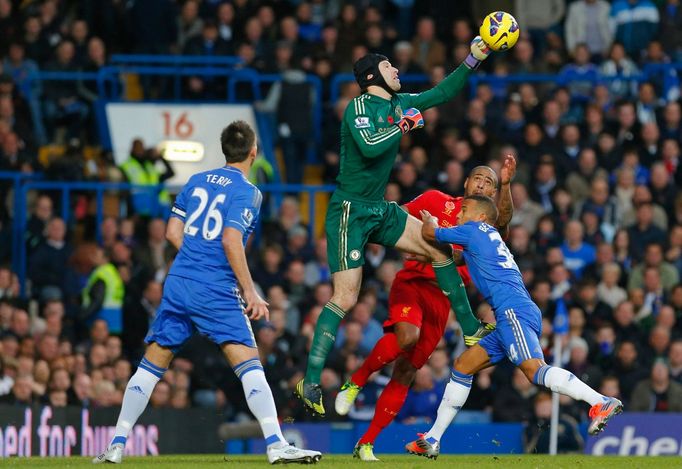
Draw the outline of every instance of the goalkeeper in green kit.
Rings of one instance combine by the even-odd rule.
[[[337,188],[330,199],[325,225],[328,257],[333,283],[333,296],[325,306],[317,322],[304,379],[297,384],[296,393],[310,410],[322,417],[325,413],[319,381],[326,358],[333,346],[339,325],[345,315],[356,304],[361,285],[365,246],[368,242],[375,243],[431,259],[439,286],[450,301],[469,344],[490,333],[494,327],[478,321],[472,313],[461,278],[452,257],[423,240],[421,233],[422,222],[411,216],[395,203],[384,201],[384,193],[399,147],[402,135],[424,125],[421,111],[444,103],[456,96],[466,83],[469,75],[489,54],[491,49],[478,36],[471,42],[471,52],[461,65],[434,88],[418,94],[397,93],[401,87],[398,72],[384,55],[368,54],[354,63],[354,75],[363,93],[351,101],[345,111],[341,127],[341,162]]]

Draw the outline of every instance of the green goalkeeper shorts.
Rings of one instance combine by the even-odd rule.
[[[364,265],[364,252],[367,242],[375,243],[388,247],[393,247],[405,230],[408,214],[396,202],[388,202],[384,200],[375,202],[356,198],[337,189],[332,195],[327,211],[325,225],[328,259],[331,273],[355,268]]]

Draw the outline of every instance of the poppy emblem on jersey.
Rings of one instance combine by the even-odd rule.
[[[401,317],[406,317],[408,316],[411,309],[411,306],[406,306],[402,308]]]
[[[349,255],[351,259],[351,260],[356,261],[360,259],[360,252],[357,250],[352,250]]]
[[[394,118],[392,116],[388,116],[387,118],[387,122],[392,125],[393,123],[394,125]]]
[[[445,201],[445,209],[443,212],[445,215],[450,216],[451,214],[455,209],[456,208],[455,203],[451,201],[447,201],[446,203]]]

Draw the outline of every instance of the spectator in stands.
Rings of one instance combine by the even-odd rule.
[[[634,260],[637,261],[641,259],[644,253],[644,248],[648,245],[654,243],[664,244],[666,240],[665,232],[653,224],[653,207],[651,202],[642,202],[636,208],[636,222],[628,229],[628,233],[630,240],[630,252]]]
[[[658,3],[660,24],[659,23],[658,37],[666,53],[676,61],[680,61],[680,51],[682,51],[682,36],[680,32],[682,25],[682,10],[680,7],[679,0],[666,0]]]
[[[0,397],[0,402],[11,405],[18,406],[31,406],[35,401],[33,390],[34,381],[32,376],[24,374],[25,375],[20,375],[15,379],[11,394]]]
[[[567,50],[572,51],[577,45],[582,43],[586,45],[592,57],[599,59],[605,55],[613,39],[612,30],[609,23],[610,11],[610,4],[604,0],[578,0],[569,5],[565,23],[565,37]]]
[[[444,391],[446,383],[434,381],[432,371],[429,365],[425,365],[421,369],[417,370],[413,384],[409,391],[404,404],[397,417],[400,422],[406,424],[428,423],[435,421],[437,410],[439,403],[437,396],[441,396]]]
[[[15,85],[21,89],[30,84],[31,88],[31,92],[35,94],[40,92],[40,83],[28,81],[28,77],[33,73],[38,72],[38,64],[33,60],[26,57],[25,44],[16,38],[9,43],[9,47],[8,54],[2,62],[2,68],[3,72],[11,77]]]
[[[661,136],[663,138],[671,138],[677,140],[682,136],[682,112],[680,105],[677,101],[671,101],[663,107],[663,112],[662,114],[663,120],[660,124]]]
[[[644,336],[641,329],[635,320],[635,313],[633,303],[629,301],[623,301],[615,308],[613,316],[614,324],[614,330],[617,336],[617,340],[622,341],[628,341],[634,343],[641,343]]]
[[[569,87],[572,97],[577,98],[585,99],[589,98],[592,90],[593,83],[597,76],[598,69],[594,64],[590,62],[590,56],[591,52],[586,43],[578,43],[571,49],[573,57],[573,62],[566,65],[561,69],[560,74],[571,80]]]
[[[128,183],[142,187],[131,189],[131,202],[134,213],[140,216],[153,216],[159,214],[166,214],[170,207],[170,200],[168,192],[163,188],[156,196],[156,186],[171,178],[175,175],[173,168],[160,152],[145,150],[143,141],[139,138],[132,141],[129,158],[121,165],[121,169]],[[165,166],[163,174],[157,167],[159,161]],[[158,202],[155,202],[154,198],[158,196]],[[155,212],[154,207],[158,207]]]
[[[637,220],[637,208],[642,204],[647,203],[651,204],[652,211],[652,224],[656,227],[664,231],[668,230],[668,219],[665,210],[660,206],[653,203],[653,198],[648,186],[646,185],[637,185],[634,190],[631,201],[633,205],[631,209],[623,214],[621,225],[627,227],[636,224]]]
[[[282,248],[279,244],[266,245],[262,251],[261,262],[255,265],[253,275],[254,281],[260,286],[263,291],[267,291],[271,287],[280,282],[284,271],[284,267],[282,263],[284,256],[284,252]]]
[[[641,124],[650,123],[655,123],[657,119],[657,115],[660,105],[660,101],[656,95],[656,91],[653,84],[648,82],[639,83],[638,92],[638,99],[636,103],[636,111],[638,120]]]
[[[668,248],[665,255],[666,261],[672,264],[677,269],[679,278],[682,278],[682,225],[675,225],[669,233]]]
[[[580,278],[585,267],[593,263],[596,259],[596,252],[594,246],[588,244],[583,242],[584,230],[583,225],[578,221],[572,220],[567,223],[564,233],[565,240],[561,248],[564,256],[566,268],[577,278]]]
[[[649,42],[655,38],[658,29],[659,15],[655,5],[649,0],[617,0],[612,4],[611,15],[612,30],[615,30],[615,40],[623,44],[626,52],[637,59],[640,50],[645,49]]]
[[[80,67],[81,67],[85,64],[87,55],[87,46],[89,35],[90,35],[88,23],[82,19],[75,19],[70,23],[68,38],[73,42],[75,51],[74,58],[75,63]]]
[[[624,340],[617,346],[616,357],[612,369],[614,376],[618,377],[621,394],[625,401],[629,401],[632,391],[639,381],[645,378],[647,374],[646,369],[641,366],[637,347],[633,341]],[[601,343],[599,348],[605,348]]]
[[[125,303],[123,310],[123,328],[126,332],[122,337],[124,341],[124,347],[127,353],[130,358],[141,356],[143,351],[143,340],[155,316],[161,301],[162,293],[162,284],[155,280],[149,280],[143,290],[141,298],[132,298]]]
[[[82,126],[88,114],[88,108],[79,95],[77,82],[63,81],[53,81],[46,85],[43,101],[45,116],[49,132],[53,140],[62,141],[66,139],[81,137]],[[45,70],[59,72],[72,72],[78,69],[75,57],[75,46],[70,40],[66,39],[60,42],[55,51],[55,59],[46,65]],[[57,133],[58,129],[63,127],[67,128],[64,134]]]
[[[639,382],[633,391],[630,406],[631,410],[637,412],[682,412],[682,385],[670,380],[668,365],[662,360],[657,360],[652,367],[650,378]]]
[[[677,269],[671,264],[665,261],[662,245],[657,243],[650,243],[645,247],[643,262],[633,268],[630,274],[628,282],[628,290],[644,287],[644,271],[649,267],[654,268],[658,271],[661,281],[661,285],[667,293],[679,282],[679,277]]]
[[[361,339],[358,345],[358,349],[363,356],[371,351],[375,343],[380,339],[383,334],[383,329],[378,321],[372,317],[372,312],[366,303],[360,302],[353,308],[352,315],[352,319],[361,327]],[[342,347],[346,338],[345,327],[338,331],[336,342],[336,347]]]
[[[29,267],[28,269],[29,277],[33,283],[32,287],[37,297],[43,297],[48,294],[50,289],[57,289],[59,296],[63,295],[65,286],[64,281],[63,269],[71,255],[73,251],[71,245],[66,242],[66,226],[63,220],[59,218],[53,218],[47,223],[45,241],[37,247],[29,259]]]
[[[533,454],[546,454],[550,452],[550,433],[549,429],[551,421],[552,407],[552,398],[551,393],[544,391],[540,391],[535,397],[533,401],[534,405],[534,411],[532,417],[526,426],[523,436],[525,452]],[[584,441],[578,427],[578,422],[568,413],[560,409],[558,430],[557,437],[557,449],[559,453],[568,453],[581,451],[584,445]]]
[[[671,379],[675,382],[682,385],[682,340],[676,339],[670,346],[668,358],[669,362],[670,374]]]
[[[91,243],[88,247],[89,259],[92,269],[82,296],[82,307],[79,316],[87,324],[91,324],[97,319],[104,319],[107,323],[110,333],[118,334],[122,333],[122,308],[125,291],[122,279],[115,267],[110,263],[103,249]]]
[[[599,70],[602,75],[606,77],[613,77],[617,76],[624,77],[623,80],[612,80],[607,86],[610,93],[614,98],[626,98],[635,94],[634,82],[626,81],[628,77],[635,75],[639,72],[638,68],[633,60],[627,54],[621,42],[614,42],[609,50],[608,59],[601,63]]]
[[[498,422],[528,422],[532,415],[532,399],[537,393],[537,388],[530,383],[519,369],[514,369],[512,376],[511,388],[503,393],[497,393],[493,405],[493,421]]]
[[[228,42],[232,42],[237,34],[234,27],[235,15],[234,6],[228,2],[223,2],[218,5],[216,9],[216,19],[219,35],[222,40]]]
[[[281,39],[292,45],[294,58],[293,62],[297,67],[299,66],[305,70],[309,70],[312,64],[311,59],[311,49],[310,45],[305,39],[300,36],[300,29],[297,20],[292,16],[286,16],[280,20],[279,29]]]
[[[615,308],[622,302],[627,299],[627,293],[619,284],[622,272],[621,267],[615,262],[608,262],[603,267],[600,279],[600,282],[597,287],[597,294],[599,299],[613,308]]]
[[[201,34],[204,23],[202,18],[199,17],[199,2],[196,0],[187,0],[181,5],[180,13],[177,17],[177,40],[176,44],[179,51],[185,50],[185,46],[189,40]]]
[[[194,34],[185,41],[183,48],[183,54],[187,55],[208,57],[229,55],[231,51],[229,44],[220,37],[216,23],[212,20],[206,20],[201,27],[200,34]],[[202,77],[196,76],[192,76],[187,79],[186,86],[189,97],[193,99],[206,100],[212,100],[221,99],[225,96],[226,90],[223,80],[216,76],[208,76]],[[195,2],[189,2],[188,4],[197,3]]]
[[[164,220],[157,218],[151,220],[148,225],[147,233],[148,235],[146,243],[141,243],[136,249],[133,256],[136,263],[141,264],[149,275],[160,282],[164,279],[176,252],[175,248],[166,240],[166,224]]]
[[[445,64],[446,53],[445,46],[436,38],[435,31],[435,24],[432,18],[424,17],[418,20],[416,27],[416,34],[412,41],[414,53],[414,59],[423,70],[430,70],[435,66]]]
[[[43,34],[42,29],[41,19],[37,16],[30,15],[25,19],[22,40],[26,48],[26,56],[37,63],[41,64],[46,62],[49,58],[51,51],[51,47],[46,34]]]

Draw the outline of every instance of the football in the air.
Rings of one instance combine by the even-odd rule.
[[[479,33],[483,41],[492,49],[496,51],[505,50],[514,46],[518,39],[520,33],[518,24],[516,20],[511,14],[500,11],[488,14],[484,19],[479,29]]]

